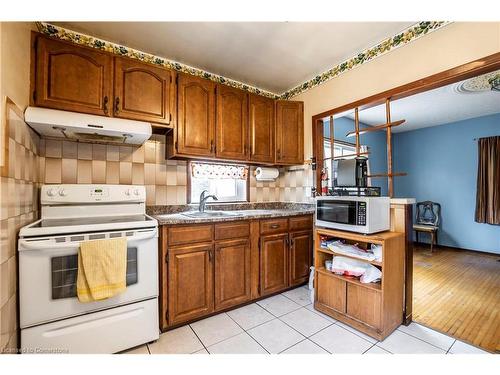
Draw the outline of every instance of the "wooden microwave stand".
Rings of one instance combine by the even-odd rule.
[[[405,239],[404,234],[393,232],[384,232],[372,235],[365,235],[316,227],[315,236],[314,262],[315,266],[315,300],[314,305],[316,309],[378,340],[382,340],[395,330],[402,322],[404,299],[404,273]],[[331,260],[334,255],[346,256],[321,247],[320,236],[326,236],[332,239],[337,239],[366,248],[371,244],[377,244],[382,245],[383,258],[381,262],[376,261],[362,260],[379,268],[382,272],[381,282],[362,284],[359,279],[337,275],[325,269],[325,260]]]

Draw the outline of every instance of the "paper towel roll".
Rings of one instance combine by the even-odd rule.
[[[279,171],[277,168],[263,167],[258,167],[255,172],[255,176],[258,181],[274,181],[279,175]]]

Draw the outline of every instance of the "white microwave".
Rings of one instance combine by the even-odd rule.
[[[390,228],[390,197],[344,196],[320,196],[316,198],[316,225],[323,227],[334,229],[350,231],[359,233],[368,234],[389,230]]]

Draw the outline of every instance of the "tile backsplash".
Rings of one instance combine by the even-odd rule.
[[[18,323],[17,318],[17,234],[20,228],[36,220],[39,215],[38,206],[39,177],[38,172],[38,157],[39,137],[22,121],[22,112],[13,110],[14,105],[9,105],[6,112],[7,116],[6,124],[7,128],[6,146],[7,156],[5,164],[1,169],[0,186],[0,335],[0,353],[15,353],[18,345],[17,338]]]
[[[155,135],[141,147],[93,144],[62,140],[44,139],[40,140],[39,174],[41,182],[46,184],[55,183],[72,184],[76,183],[113,184],[134,184],[145,185],[147,196],[147,205],[179,205],[186,204],[187,190],[187,161],[165,160],[165,136]],[[250,169],[250,202],[278,201],[295,202],[309,202],[310,190],[312,183],[312,169],[307,165],[294,171],[288,171],[288,168],[281,168],[279,178],[272,182],[258,182],[253,175],[254,167]]]

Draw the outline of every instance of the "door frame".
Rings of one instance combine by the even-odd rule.
[[[312,125],[313,156],[313,160],[316,160],[316,166],[323,157],[323,142],[318,142],[318,136],[322,130],[323,120],[328,117],[356,108],[361,110],[376,106],[385,103],[387,99],[393,101],[441,87],[496,70],[500,69],[500,52],[463,64],[406,84],[401,85],[364,98],[320,113],[312,116],[311,127]],[[411,324],[412,318],[413,284],[412,282],[413,270],[413,247],[408,237],[411,233],[412,210],[410,205],[405,213],[407,220],[406,230],[407,242],[405,258],[405,305],[403,317],[403,321],[405,325]],[[321,168],[317,167],[315,173],[315,184],[316,188],[321,187]]]

